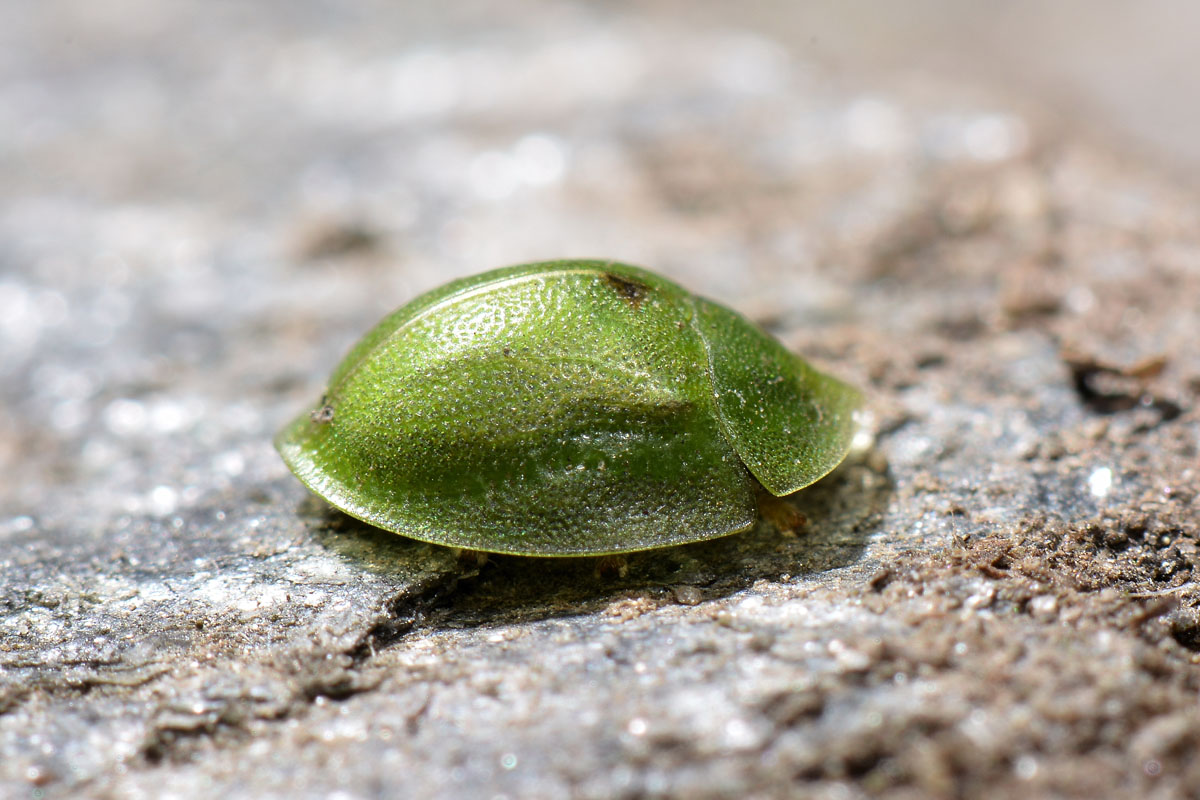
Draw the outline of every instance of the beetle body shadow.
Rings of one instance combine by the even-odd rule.
[[[448,577],[455,589],[439,596],[438,626],[464,628],[593,613],[623,598],[636,597],[691,605],[732,595],[760,581],[793,582],[819,579],[823,574],[855,564],[862,556],[867,540],[879,529],[893,485],[885,467],[878,467],[879,459],[864,455],[848,460],[822,480],[784,499],[803,523],[794,531],[761,519],[752,529],[712,540],[633,553],[618,557],[538,557],[490,554],[485,558],[463,557],[451,548],[415,542],[357,520],[312,497],[305,501],[303,513],[316,523],[312,530],[318,543],[357,569],[387,572],[389,563],[396,569],[412,570],[412,559],[431,559],[443,566],[453,561]]]

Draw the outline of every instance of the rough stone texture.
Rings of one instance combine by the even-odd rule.
[[[1200,529],[1200,222],[1195,195],[1063,131],[1052,133],[1004,105],[943,89],[849,85],[758,35],[577,7],[448,9],[428,18],[394,5],[182,5],[126,2],[13,4],[4,12],[0,71],[0,795],[18,797],[508,797],[1031,796],[1187,796],[1200,786],[1200,595],[1193,580]],[[799,351],[870,390],[873,438],[831,478],[792,499],[809,522],[797,536],[765,523],[746,535],[631,557],[624,576],[590,562],[495,558],[483,565],[370,529],[321,507],[285,470],[268,443],[275,428],[315,397],[337,357],[386,310],[447,279],[504,263],[559,257],[608,256],[647,265],[751,315]]]

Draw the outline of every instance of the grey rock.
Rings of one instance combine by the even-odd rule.
[[[1155,173],[989,99],[965,103],[950,90],[853,83],[761,36],[588,7],[427,17],[385,4],[355,13],[315,4],[270,3],[206,10],[126,1],[97,14],[70,2],[37,7],[7,26],[0,135],[0,795],[54,797],[538,797],[1183,796],[1200,784],[1196,588],[1200,364],[1200,222],[1194,195]],[[307,496],[269,447],[275,428],[314,399],[339,355],[385,312],[449,278],[534,258],[600,255],[645,264],[749,314],[794,348],[869,391],[871,420],[855,455],[828,479],[790,499],[808,521],[799,535],[769,525],[723,540],[631,556],[623,575],[598,574],[595,561],[492,558],[484,564],[358,524]]]

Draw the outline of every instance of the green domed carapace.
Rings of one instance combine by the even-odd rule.
[[[342,511],[384,529],[427,542],[491,552],[542,556],[611,555],[713,538],[750,528],[757,520],[756,485],[779,497],[816,482],[844,459],[854,432],[853,413],[862,400],[857,390],[814,369],[740,315],[641,268],[609,262],[568,260],[514,266],[455,281],[419,297],[388,316],[364,337],[334,370],[323,399],[282,429],[274,443],[288,466],[311,490]]]

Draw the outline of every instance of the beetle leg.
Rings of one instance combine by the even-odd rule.
[[[483,567],[488,561],[489,553],[482,551],[456,547],[451,549],[456,551],[459,567],[465,570],[477,570]]]
[[[608,581],[626,577],[628,573],[628,562],[625,556],[618,554],[614,554],[597,557],[595,565],[595,573],[598,578]]]
[[[761,516],[775,527],[784,537],[794,537],[807,525],[807,518],[789,502],[764,491],[760,491],[757,496],[759,512]]]

